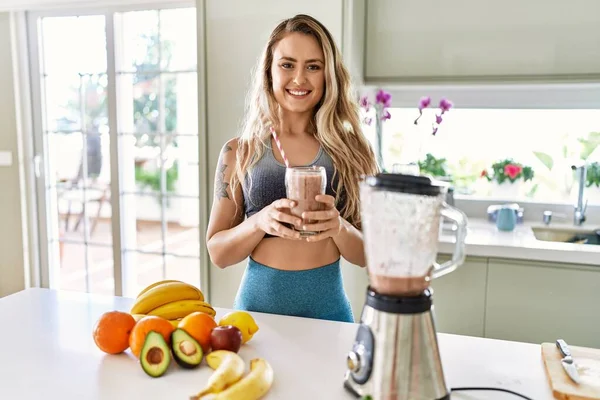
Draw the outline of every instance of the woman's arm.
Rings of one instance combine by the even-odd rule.
[[[235,166],[237,146],[237,141],[233,138],[222,147],[215,174],[214,187],[214,197],[207,232],[207,247],[211,260],[216,266],[223,268],[238,263],[248,256],[264,236],[264,232],[259,231],[250,218],[244,221],[243,194],[239,185],[233,194],[228,183]]]
[[[212,263],[221,268],[225,268],[238,263],[248,257],[264,237],[265,232],[278,236],[294,239],[300,238],[298,233],[283,226],[278,222],[298,223],[299,219],[284,213],[280,209],[293,207],[293,203],[285,198],[276,201],[251,217],[244,220],[243,198],[242,187],[238,185],[233,194],[228,183],[236,163],[237,140],[231,139],[223,148],[220,155],[215,175],[214,198],[206,237],[208,250]]]
[[[332,237],[342,256],[351,263],[361,267],[366,267],[366,262],[364,248],[363,236],[362,232],[355,227],[351,223],[340,217],[340,223],[341,227],[338,235]]]
[[[342,257],[351,263],[362,267],[366,267],[363,238],[362,232],[357,229],[350,223],[341,217],[338,210],[335,207],[335,198],[329,195],[317,195],[316,200],[326,205],[326,211],[321,211],[307,212],[303,213],[303,218],[308,219],[317,220],[317,223],[307,225],[302,229],[321,232],[318,234],[305,239],[310,242],[318,241],[330,237],[332,238],[338,248]]]

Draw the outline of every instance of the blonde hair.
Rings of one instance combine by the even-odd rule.
[[[274,46],[289,33],[297,32],[313,36],[322,48],[325,60],[325,90],[322,98],[316,106],[311,125],[314,135],[333,160],[335,170],[334,177],[339,174],[336,192],[336,205],[343,194],[345,201],[340,215],[354,225],[360,228],[359,182],[361,176],[375,174],[378,170],[373,150],[361,130],[358,104],[354,98],[350,76],[342,61],[341,55],[331,35],[323,25],[312,17],[300,14],[281,22],[272,32],[255,69],[254,85],[248,95],[246,105],[246,114],[241,134],[238,139],[237,160],[230,182],[232,193],[243,182],[245,174],[260,158],[265,150],[265,145],[270,142],[270,127],[282,126],[279,120],[278,105],[273,94],[271,68]]]

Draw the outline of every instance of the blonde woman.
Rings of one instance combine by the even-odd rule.
[[[232,139],[225,144],[220,155],[215,178],[215,194],[207,234],[207,246],[212,262],[222,269],[250,258],[233,305],[236,309],[350,322],[355,321],[343,285],[340,264],[340,256],[361,267],[365,266],[362,234],[360,230],[359,180],[361,175],[377,173],[377,167],[373,151],[361,131],[357,105],[354,100],[349,76],[331,34],[320,22],[307,15],[297,15],[280,23],[272,32],[257,66],[254,87],[249,96],[244,127],[239,138]],[[324,204],[323,210],[306,213],[303,218],[318,221],[304,228],[321,233],[304,239],[293,227],[302,227],[303,221],[288,212],[294,203],[286,197],[285,178],[286,166],[270,132],[271,127],[275,130],[291,166],[323,166],[327,174],[326,195],[317,196],[316,200]]]

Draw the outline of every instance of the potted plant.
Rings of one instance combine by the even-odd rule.
[[[593,162],[587,165],[586,186],[586,196],[590,204],[595,204],[600,205],[600,162]]]
[[[449,176],[447,162],[446,158],[437,158],[430,153],[427,153],[424,160],[418,161],[419,170],[421,174],[427,174],[437,178],[447,181],[451,181],[451,177]]]
[[[491,169],[484,169],[481,173],[481,177],[487,180],[493,184],[492,196],[501,199],[514,199],[520,196],[522,183],[532,180],[534,176],[534,171],[530,166],[526,166],[513,160],[512,158],[508,158],[496,162],[492,164]]]

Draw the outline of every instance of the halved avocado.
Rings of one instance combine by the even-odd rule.
[[[161,377],[167,370],[171,360],[171,354],[169,346],[162,335],[154,331],[150,331],[147,335],[140,354],[140,362],[143,369],[147,374],[153,377]]]
[[[201,345],[191,336],[184,330],[180,328],[176,328],[171,335],[171,345],[173,352],[173,356],[178,365],[184,368],[192,369],[198,366],[203,361],[203,351]]]

